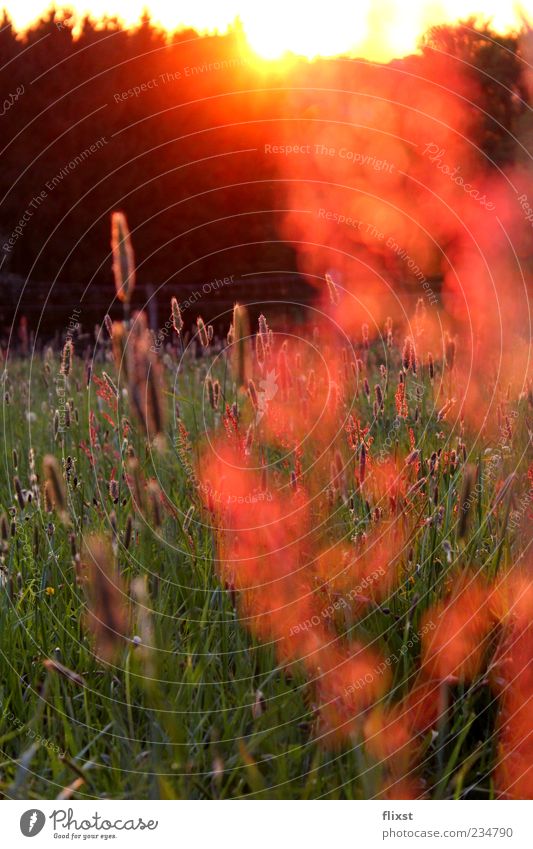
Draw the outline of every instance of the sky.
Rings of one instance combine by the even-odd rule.
[[[519,5],[507,0],[446,0],[439,2],[418,0],[361,0],[352,4],[342,0],[330,0],[326,3],[311,3],[307,0],[269,0],[268,4],[255,0],[195,0],[188,4],[174,0],[71,0],[67,5],[80,15],[88,13],[97,18],[105,14],[119,16],[127,25],[137,23],[144,9],[148,9],[154,21],[169,29],[176,29],[183,25],[191,26],[200,31],[223,32],[239,17],[251,48],[266,58],[276,58],[288,50],[309,57],[351,52],[374,59],[386,59],[405,55],[413,51],[421,34],[432,24],[453,22],[476,14],[491,20],[497,32],[519,27],[523,13],[533,20],[533,0],[525,0]],[[50,7],[48,0],[9,0],[3,4],[17,28],[24,28]]]

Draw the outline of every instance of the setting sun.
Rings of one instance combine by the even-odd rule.
[[[253,10],[244,8],[240,16],[249,46],[262,57],[270,59],[280,58],[286,51],[311,58],[318,56],[330,56],[350,52],[357,43],[361,44],[365,39],[368,31],[368,19],[371,3],[365,0],[356,5],[348,5],[342,0],[334,0],[329,4],[328,13],[335,16],[336,23],[335,27],[328,26],[324,19],[324,5],[307,5],[304,13],[300,3],[289,4],[283,0],[276,1]]]
[[[533,0],[524,0],[519,9],[513,5],[502,5],[500,0],[445,0],[441,2],[413,0],[407,8],[396,0],[365,0],[351,5],[342,0],[331,0],[326,4],[310,4],[301,0],[273,0],[266,4],[252,4],[243,0],[231,0],[221,3],[216,0],[202,0],[178,10],[172,0],[93,0],[89,4],[83,0],[72,0],[68,3],[55,5],[73,10],[78,20],[87,14],[96,19],[116,16],[123,24],[136,25],[145,11],[149,13],[154,23],[170,31],[185,27],[192,27],[202,34],[223,33],[237,25],[242,30],[250,48],[263,59],[277,59],[288,53],[310,58],[343,55],[357,55],[376,61],[386,61],[416,51],[419,39],[429,26],[476,16],[491,22],[496,30],[502,32],[519,28],[522,15],[533,11]],[[45,0],[27,0],[22,4],[10,0],[4,4],[16,28],[24,29],[51,6]]]

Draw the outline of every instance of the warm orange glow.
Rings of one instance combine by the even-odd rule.
[[[413,0],[407,8],[396,0],[361,0],[356,4],[348,4],[343,0],[331,0],[326,4],[310,4],[304,0],[272,0],[268,3],[252,3],[241,0],[201,0],[178,7],[172,0],[93,0],[89,3],[84,0],[72,0],[67,4],[57,3],[59,7],[66,5],[79,16],[89,14],[94,18],[116,16],[128,26],[138,22],[144,10],[148,9],[154,22],[169,30],[190,26],[202,33],[226,32],[236,21],[241,25],[249,45],[263,59],[276,59],[288,52],[310,58],[343,54],[355,54],[377,61],[385,61],[414,52],[421,36],[430,25],[454,22],[474,15],[492,22],[495,29],[503,32],[521,27],[521,14],[533,13],[533,0],[523,0],[520,5],[502,4],[500,0],[445,0],[433,2],[426,0]],[[22,29],[30,24],[50,6],[45,0],[26,0],[22,3],[9,0],[5,5],[16,27]]]
[[[252,49],[266,59],[277,59],[287,52],[310,57],[336,55],[348,52],[356,45],[360,45],[367,35],[370,0],[362,0],[357,4],[348,4],[343,0],[334,0],[326,7],[322,5],[305,4],[305,10],[299,2],[289,4],[283,0],[275,0],[252,10],[243,10],[240,14],[247,40]]]

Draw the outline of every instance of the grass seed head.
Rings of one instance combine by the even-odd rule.
[[[340,298],[339,294],[338,289],[333,279],[330,274],[326,272],[325,277],[326,283],[331,304],[336,307],[340,302]]]
[[[14,483],[15,491],[19,507],[21,511],[24,510],[25,504],[25,499],[20,480],[16,475],[14,478]]]
[[[232,325],[233,333],[232,356],[232,363],[234,380],[239,388],[246,385],[246,379],[248,367],[249,321],[247,309],[240,304],[236,303],[233,310],[233,321]]]
[[[64,345],[61,358],[61,362],[60,373],[66,377],[68,377],[71,371],[72,366],[73,350],[73,344],[71,339],[69,338]]]
[[[64,522],[68,522],[67,501],[64,481],[59,463],[55,456],[48,454],[43,458],[43,469],[45,481],[45,504],[47,499],[51,500],[61,519]]]
[[[198,317],[196,321],[198,330],[198,336],[201,344],[204,349],[209,346],[209,338],[207,329],[205,324],[202,318]]]
[[[460,539],[465,537],[468,526],[469,517],[472,505],[472,494],[477,478],[477,468],[472,464],[467,464],[463,471],[463,483],[459,502],[457,535]]]
[[[123,304],[129,304],[135,285],[135,271],[134,256],[129,229],[126,218],[123,212],[117,211],[112,213],[111,224],[111,231],[112,265],[117,297]]]
[[[123,589],[118,571],[115,566],[111,547],[106,539],[100,535],[91,535],[85,540],[83,560],[87,571],[86,587],[88,598],[88,611],[86,623],[94,638],[97,656],[107,662],[112,662],[124,644],[124,639],[128,632],[128,618]]]
[[[129,549],[131,542],[133,530],[133,522],[132,515],[128,513],[128,515],[124,532],[124,537],[123,541],[124,547],[127,551]]]
[[[451,338],[448,332],[446,332],[445,337],[445,362],[448,369],[452,371],[454,367],[456,354],[456,343],[455,339]]]
[[[172,321],[174,329],[178,335],[181,334],[184,324],[179,304],[176,298],[172,296],[171,301],[171,309]]]

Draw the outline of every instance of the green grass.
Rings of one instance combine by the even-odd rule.
[[[210,358],[186,357],[176,380],[176,354],[166,353],[165,396],[169,411],[165,452],[149,447],[122,396],[119,411],[131,424],[129,438],[147,478],[156,477],[176,512],[165,511],[161,527],[155,527],[152,515],[134,517],[134,538],[127,552],[122,544],[128,516],[134,515],[130,493],[121,478],[124,456],[122,434],[104,419],[92,384],[88,391],[82,361],[75,359],[66,394],[73,399],[72,421],[65,431],[54,437],[55,385],[60,369],[58,352],[43,357],[11,359],[6,366],[1,423],[4,445],[0,475],[0,504],[13,528],[3,545],[0,602],[0,792],[7,798],[55,798],[70,786],[73,797],[150,798],[370,798],[379,791],[379,766],[370,762],[357,738],[338,749],[326,748],[317,737],[317,711],[313,686],[299,667],[280,667],[273,646],[259,644],[243,624],[214,567],[213,532],[193,521],[186,537],[182,518],[192,504],[205,521],[200,498],[176,450],[175,402],[190,434],[193,465],[207,430],[221,427],[213,411],[204,409],[203,381]],[[335,624],[341,642],[353,638],[378,645],[385,655],[399,652],[409,635],[417,634],[423,613],[448,592],[459,570],[479,571],[488,579],[510,566],[521,554],[519,532],[508,522],[508,511],[527,490],[527,398],[512,405],[518,412],[511,444],[502,451],[502,464],[492,474],[488,450],[498,450],[498,433],[465,435],[469,462],[479,467],[480,494],[470,510],[467,536],[459,539],[457,507],[463,482],[463,462],[454,474],[440,474],[437,505],[425,490],[405,514],[412,534],[400,582],[385,605],[354,622],[338,617]],[[494,798],[491,773],[496,755],[494,698],[481,676],[475,682],[455,686],[446,722],[423,739],[418,768],[429,798]],[[111,539],[110,512],[116,512],[116,559],[127,592],[134,577],[146,576],[150,613],[144,622],[134,605],[130,637],[152,628],[155,649],[148,653],[130,642],[122,647],[114,665],[97,660],[85,620],[86,598],[73,552],[80,553],[87,533],[102,533]],[[434,450],[457,448],[457,425],[437,421],[432,387],[424,370],[416,379],[424,385],[418,422],[410,399],[408,419],[391,433],[399,352],[395,351],[383,416],[373,421],[371,398],[349,399],[362,422],[371,424],[375,459],[384,445],[389,457],[409,453],[409,427],[423,458],[420,476],[427,474],[426,462]],[[42,485],[42,459],[47,454],[74,460],[77,485],[68,484],[69,525],[34,501],[19,509],[13,483],[16,474],[26,490],[30,488],[29,448]],[[337,493],[323,527],[323,541],[342,539],[371,528],[372,497],[362,498],[349,474],[347,503]],[[397,701],[410,689],[420,662],[420,641],[415,640],[392,668],[393,684],[386,701]],[[223,356],[216,367],[228,401],[237,401],[246,418],[247,397],[232,391]],[[89,444],[89,410],[94,411],[99,443],[93,468],[81,443]],[[84,686],[46,669],[44,660],[52,658],[84,677]],[[271,449],[269,461],[286,479],[292,466]],[[514,471],[513,489],[493,508],[498,487]],[[113,471],[121,486],[118,504],[112,504],[107,487]],[[379,352],[370,352],[370,387],[378,381]],[[94,372],[115,374],[113,363],[99,361]],[[264,696],[264,711],[252,710],[259,690]],[[345,432],[339,428],[338,445],[346,456]],[[440,507],[440,521],[431,521]]]

